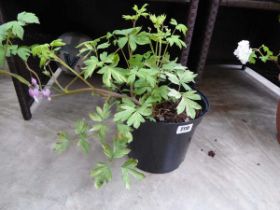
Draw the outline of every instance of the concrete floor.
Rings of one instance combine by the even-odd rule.
[[[86,95],[70,96],[43,103],[35,112],[32,121],[26,122],[22,120],[12,84],[9,79],[0,79],[0,86],[1,91],[0,100],[0,210],[137,210],[280,210],[280,145],[276,142],[275,133],[275,114],[277,97],[272,95],[258,83],[254,82],[244,72],[236,71],[230,71],[216,67],[207,69],[201,88],[209,98],[211,105],[211,110],[200,125],[194,136],[185,160],[177,171],[163,175],[146,174],[146,178],[141,182],[133,182],[131,191],[126,190],[120,180],[117,162],[114,171],[115,175],[114,181],[99,190],[95,189],[89,177],[89,171],[96,162],[103,159],[100,149],[95,146],[87,158],[74,147],[62,155],[56,155],[51,149],[56,137],[56,131],[71,128],[73,121],[86,114],[94,108],[96,104],[101,103],[100,99],[90,97]],[[212,149],[216,154],[213,159],[206,154]]]

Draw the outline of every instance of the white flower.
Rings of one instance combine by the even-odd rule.
[[[235,49],[234,54],[241,62],[244,66],[248,61],[252,52],[252,48],[251,50],[249,41],[245,40],[243,40],[238,43],[238,47]]]

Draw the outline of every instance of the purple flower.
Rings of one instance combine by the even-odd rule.
[[[37,80],[36,79],[32,77],[31,80],[32,85],[34,86],[38,86]]]
[[[39,101],[40,93],[39,89],[37,87],[33,88],[35,87],[30,87],[29,90],[29,94],[37,103]]]
[[[47,89],[42,90],[42,93],[43,97],[47,98],[50,102],[51,98],[51,93],[50,89],[47,88]]]

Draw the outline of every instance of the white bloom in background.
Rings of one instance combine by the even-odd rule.
[[[241,62],[244,66],[248,61],[252,52],[252,48],[250,48],[250,44],[248,40],[243,40],[238,43],[238,47],[235,49],[234,54]]]

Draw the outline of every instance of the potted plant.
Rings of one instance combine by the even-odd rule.
[[[24,26],[20,23],[39,23],[35,15],[28,13],[19,14],[18,20],[1,26],[5,31],[6,36],[2,37],[2,48],[5,56],[19,55],[25,63],[32,76],[31,82],[17,75],[1,71],[18,79],[28,86],[30,95],[36,100],[43,97],[50,99],[58,96],[88,92],[104,98],[104,103],[102,107],[97,106],[95,111],[89,114],[89,120],[80,120],[75,123],[75,129],[73,133],[60,132],[54,148],[59,153],[63,152],[74,142],[86,154],[90,151],[91,141],[97,138],[100,145],[103,150],[107,160],[99,163],[92,169],[91,174],[97,188],[110,181],[112,177],[111,162],[115,159],[119,159],[128,155],[129,157],[121,166],[122,177],[126,187],[130,187],[130,175],[142,180],[145,175],[136,168],[155,173],[162,173],[171,171],[177,168],[183,160],[189,143],[193,133],[208,109],[207,97],[193,87],[196,75],[178,62],[177,58],[172,58],[169,52],[172,47],[181,48],[186,47],[181,38],[187,31],[187,27],[173,19],[168,20],[165,15],[155,15],[147,12],[147,3],[140,8],[136,4],[133,8],[135,13],[131,15],[123,15],[124,19],[132,23],[132,27],[112,31],[99,38],[79,44],[79,56],[85,61],[81,72],[70,67],[57,55],[60,48],[65,44],[59,39],[47,44],[34,45],[30,47],[25,47],[23,51],[12,43],[12,38],[22,38],[24,34],[19,34],[17,28],[9,26],[13,24]],[[42,85],[35,71],[28,66],[28,56],[33,56],[39,58],[42,71],[45,75],[52,76],[53,72],[49,64],[55,62],[62,66],[75,76],[72,81],[64,86],[55,80],[58,90],[52,93],[49,88]],[[88,79],[99,74],[102,79],[102,87],[97,87]],[[108,138],[108,121],[112,121],[116,129],[113,139]],[[149,27],[137,26],[140,19],[147,20]],[[73,85],[78,80],[84,84],[83,88],[75,89]]]
[[[237,48],[234,52],[234,54],[241,62],[244,66],[248,61],[251,64],[255,64],[257,60],[261,60],[260,61],[265,63],[269,61],[275,63],[280,70],[279,62],[279,58],[280,54],[274,54],[266,45],[262,45],[258,48],[251,48],[250,45],[249,41],[245,40],[243,40],[238,43],[238,47]],[[277,139],[280,144],[280,101],[279,99],[276,115],[276,119]],[[279,73],[278,79],[280,80],[280,75]]]

